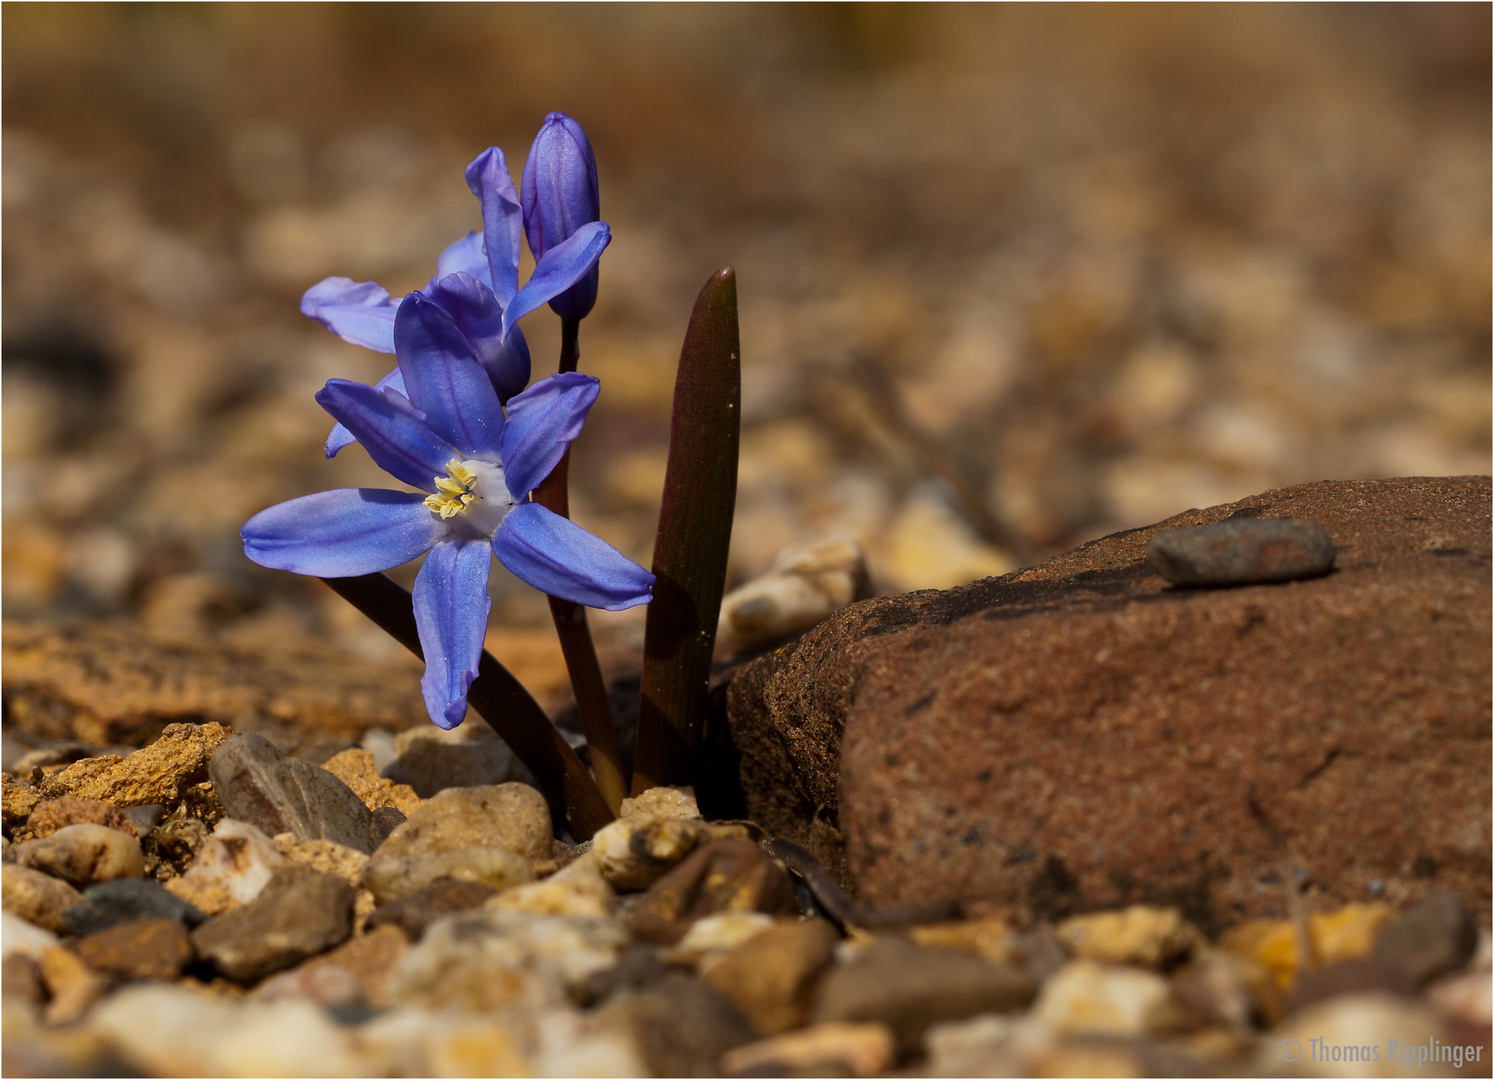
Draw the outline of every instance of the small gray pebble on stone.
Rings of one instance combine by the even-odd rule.
[[[1477,943],[1477,929],[1462,900],[1454,893],[1444,891],[1431,894],[1408,910],[1379,934],[1374,947],[1375,955],[1401,971],[1418,986],[1441,974],[1460,968],[1469,962]]]
[[[1147,561],[1152,570],[1171,583],[1186,586],[1225,586],[1275,582],[1317,577],[1333,569],[1334,547],[1327,533],[1317,522],[1303,518],[1240,518],[1202,526],[1165,530],[1155,534],[1148,545]]]
[[[125,878],[89,886],[83,893],[81,901],[64,910],[63,917],[72,932],[79,935],[94,933],[123,923],[141,920],[176,919],[194,927],[206,921],[207,916],[192,904],[170,892],[154,880]]]
[[[231,736],[214,753],[209,764],[209,775],[221,805],[230,817],[250,823],[270,837],[287,831],[304,840],[329,840],[369,855],[386,836],[370,810],[344,782],[324,769],[297,758],[285,756],[260,734],[248,732]]]

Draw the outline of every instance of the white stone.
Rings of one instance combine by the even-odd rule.
[[[718,637],[746,646],[764,644],[814,626],[836,610],[853,602],[866,586],[865,558],[860,546],[849,540],[838,539],[790,546],[782,550],[768,573],[724,595],[718,625]]]
[[[168,1076],[215,1076],[238,1077],[287,1076],[329,1077],[362,1075],[366,1071],[351,1046],[347,1033],[332,1022],[320,1008],[307,1001],[284,1001],[265,1004],[223,1001],[176,986],[144,984],[124,988],[98,1004],[87,1021],[90,1028],[109,1041],[125,1059],[149,1074]]]
[[[1257,1063],[1264,1071],[1281,1069],[1281,1048],[1289,1044],[1298,1055],[1287,1071],[1329,1077],[1468,1076],[1469,1062],[1458,1068],[1453,1061],[1419,1060],[1393,1056],[1395,1048],[1427,1047],[1429,1059],[1434,1046],[1450,1047],[1447,1033],[1433,1012],[1420,1003],[1384,993],[1342,995],[1303,1010],[1264,1036]],[[1484,1047],[1478,1067],[1487,1066],[1490,1051]],[[1363,1048],[1369,1052],[1348,1053],[1348,1048]]]
[[[57,946],[59,942],[57,935],[8,911],[0,911],[0,956],[8,956],[14,952],[37,959],[46,948]]]
[[[1035,1020],[1056,1031],[1068,1033],[1085,1033],[1136,1036],[1164,1032],[1177,1022],[1177,1009],[1167,981],[1157,974],[1132,968],[1106,966],[1086,960],[1076,960],[1065,965],[1044,984],[1032,1011]]]
[[[736,948],[769,929],[775,924],[775,919],[770,915],[761,912],[742,911],[717,913],[700,918],[692,923],[683,939],[673,949],[678,954],[697,955],[718,951],[723,952]]]
[[[694,850],[708,830],[703,822],[651,815],[638,815],[609,823],[594,835],[590,851],[595,854],[602,876],[615,887],[623,891],[645,889]]]
[[[273,875],[286,861],[266,834],[249,823],[229,818],[223,818],[182,877],[183,882],[198,887],[220,887],[239,904],[245,904],[257,897]]]

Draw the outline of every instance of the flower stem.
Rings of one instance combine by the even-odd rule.
[[[484,650],[479,663],[479,674],[468,690],[468,702],[534,774],[554,813],[564,818],[573,836],[582,841],[615,817],[584,765],[537,703],[507,669]],[[322,579],[326,584],[422,660],[411,594],[383,573],[376,573],[353,577]]]
[[[627,778],[604,680],[588,625],[584,606],[550,595],[549,604],[588,743],[593,772],[599,789],[614,813],[619,811],[622,799],[627,795]],[[532,500],[562,516],[568,517],[568,469],[570,453],[569,447],[552,472],[532,493]],[[559,365],[560,372],[575,372],[579,359],[579,319],[562,319],[562,341]]]

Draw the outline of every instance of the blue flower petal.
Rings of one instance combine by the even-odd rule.
[[[446,465],[455,455],[453,448],[428,428],[422,414],[404,397],[390,390],[379,390],[357,382],[333,378],[316,395],[317,402],[348,429],[378,465],[397,479],[428,492],[437,491],[434,479],[445,474]]]
[[[522,500],[558,463],[569,444],[579,433],[586,417],[599,393],[599,381],[593,377],[574,372],[555,374],[539,381],[509,401],[506,426],[499,446],[507,486],[516,499]]]
[[[518,504],[504,519],[491,541],[494,553],[501,563],[520,579],[546,593],[578,604],[610,610],[620,610],[650,601],[654,575],[633,562],[604,541],[534,502]]]
[[[482,234],[474,231],[445,248],[438,257],[436,271],[431,283],[455,273],[466,273],[491,287],[491,271],[489,267]]]
[[[501,402],[505,402],[528,384],[530,367],[527,343],[515,328],[506,341],[503,335],[502,312],[491,289],[474,277],[464,272],[448,276],[422,290],[424,296],[449,314],[467,339],[490,378]]]
[[[606,222],[596,221],[581,226],[571,237],[549,249],[540,258],[530,279],[505,308],[503,318],[505,328],[511,327],[524,315],[539,308],[586,276],[596,265],[599,258],[610,242],[610,229]]]
[[[247,557],[262,566],[322,577],[347,577],[382,571],[417,558],[450,531],[423,504],[424,495],[375,489],[338,489],[297,498],[262,511],[249,520],[240,531]]]
[[[302,298],[300,310],[346,341],[380,352],[391,353],[395,351],[393,332],[397,306],[385,289],[373,282],[355,282],[345,277],[329,277],[308,289]]]
[[[484,226],[484,239],[493,290],[501,307],[507,308],[518,290],[518,271],[523,233],[523,213],[503,153],[498,147],[490,147],[477,157],[464,171],[470,190],[480,199]]]
[[[335,424],[326,441],[324,451],[327,458],[335,457],[340,450],[357,441],[351,432],[341,423]],[[403,397],[408,397],[402,374],[397,366],[377,382],[373,387],[378,390],[390,389]]]
[[[399,307],[395,331],[398,359],[411,403],[424,414],[429,428],[468,456],[493,457],[497,452],[505,421],[494,387],[460,328],[447,312],[418,293],[410,293]]]
[[[416,578],[413,594],[415,616],[426,669],[420,685],[430,718],[441,728],[450,729],[461,723],[467,711],[467,692],[478,671],[491,604],[486,589],[492,559],[488,544],[481,540],[454,540],[436,544]]]

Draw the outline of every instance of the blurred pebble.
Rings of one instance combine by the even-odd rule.
[[[693,787],[688,786],[674,787],[661,785],[646,790],[638,796],[623,799],[619,811],[619,818],[647,816],[692,820],[701,818]]]
[[[1109,964],[1129,964],[1159,970],[1169,968],[1185,959],[1204,942],[1203,935],[1175,909],[1135,905],[1122,910],[1102,912],[1070,918],[1057,927],[1057,937],[1075,957]]]
[[[1347,994],[1380,992],[1408,997],[1415,997],[1416,986],[1401,969],[1375,957],[1369,956],[1330,963],[1300,972],[1296,980],[1288,1007],[1288,1012],[1295,1013],[1323,1001]]]
[[[1012,965],[992,963],[949,951],[924,949],[898,934],[877,935],[853,960],[830,969],[821,979],[813,1016],[814,1021],[881,1022],[891,1027],[905,1053],[919,1050],[927,1028],[942,1022],[964,1019],[986,1012],[1008,1012],[1023,1008],[1032,1000],[1035,987],[1021,971]]]
[[[478,848],[494,848],[514,852],[530,860],[548,859],[552,851],[552,831],[549,810],[542,795],[534,788],[517,782],[496,785],[451,788],[434,795],[388,836],[375,853],[375,859],[433,854]]]
[[[207,915],[153,880],[127,878],[92,885],[84,891],[79,901],[64,911],[62,915],[72,932],[80,935],[94,933],[119,924],[139,920],[173,919],[194,927],[207,919]]]
[[[1257,1066],[1267,1071],[1281,1068],[1280,1047],[1293,1039],[1302,1058],[1292,1066],[1315,1076],[1338,1077],[1457,1076],[1462,1072],[1451,1063],[1403,1058],[1394,1048],[1415,1054],[1418,1048],[1431,1049],[1434,1040],[1446,1047],[1447,1033],[1431,1010],[1416,1002],[1381,992],[1336,997],[1296,1014],[1262,1038]],[[1379,1048],[1378,1060],[1371,1054],[1342,1054],[1343,1049]],[[1324,1049],[1313,1053],[1313,1039]],[[1328,1050],[1341,1050],[1337,1061]]]
[[[1488,1026],[1494,1018],[1494,1007],[1491,1003],[1491,982],[1489,970],[1483,969],[1448,976],[1432,984],[1427,991],[1427,1001],[1446,1016],[1465,1023]]]
[[[71,948],[92,969],[123,980],[140,979],[170,980],[177,977],[195,958],[187,927],[180,919],[168,918],[129,921],[85,935],[71,943]]]
[[[498,894],[493,887],[477,882],[446,879],[437,880],[421,889],[380,905],[367,921],[366,928],[370,932],[386,925],[396,927],[410,940],[418,940],[431,922],[444,916],[477,908]]]
[[[1322,964],[1362,957],[1369,954],[1380,931],[1394,916],[1394,909],[1383,903],[1353,903],[1331,912],[1315,914],[1308,917],[1308,929],[1317,961]],[[1254,920],[1231,928],[1218,940],[1220,947],[1260,963],[1272,971],[1282,989],[1290,989],[1296,977],[1299,963],[1295,926],[1288,920]]]
[[[771,915],[792,915],[799,911],[794,888],[782,867],[764,854],[757,845],[746,839],[717,840],[698,848],[683,861],[658,879],[632,908],[628,916],[628,927],[640,941],[672,945],[684,938],[694,920],[724,912],[761,912]]]
[[[720,1066],[723,1075],[730,1077],[773,1076],[816,1076],[833,1075],[869,1077],[887,1072],[896,1063],[897,1043],[890,1029],[879,1023],[823,1023],[735,1048],[722,1055]],[[935,1067],[933,1075],[951,1075]]]
[[[55,933],[39,924],[25,918],[17,911],[12,910],[7,901],[4,910],[0,910],[0,954],[7,957],[15,953],[36,957],[46,948],[58,945],[58,939]]]
[[[260,984],[250,996],[256,1000],[271,1000],[283,997],[306,996],[324,1005],[354,1005],[377,1009],[388,1008],[387,982],[409,948],[405,934],[394,926],[385,926],[351,938],[330,951],[312,959],[296,968],[271,977]]]
[[[1334,547],[1323,527],[1308,519],[1243,518],[1201,526],[1164,530],[1155,534],[1147,546],[1148,566],[1170,583],[1187,586],[1225,586],[1294,580],[1319,576],[1333,569]]]
[[[1419,986],[1441,974],[1464,967],[1472,956],[1477,943],[1477,928],[1460,897],[1450,892],[1437,892],[1418,902],[1380,932],[1374,943],[1374,955],[1402,970],[1412,982]]]
[[[819,976],[833,960],[833,946],[839,936],[833,925],[823,919],[779,921],[756,933],[708,966],[701,964],[701,979],[730,999],[761,1035],[774,1035],[804,1026],[809,1018],[813,993]],[[679,948],[684,950],[705,920],[700,920]]]
[[[513,852],[499,848],[473,847],[422,855],[394,856],[377,855],[364,866],[360,884],[372,893],[376,902],[382,904],[420,891],[442,879],[480,884],[499,891],[534,880],[534,869],[529,860]]]
[[[285,861],[271,839],[251,824],[226,817],[219,822],[212,835],[202,847],[184,874],[167,882],[166,889],[212,917],[254,900]]]
[[[682,974],[670,974],[653,986],[631,994],[618,994],[598,1011],[597,1020],[621,1033],[646,1068],[646,1076],[698,1076],[717,1075],[724,1054],[755,1039],[753,1029],[730,1002],[716,991]]]
[[[544,880],[520,884],[505,890],[485,903],[486,909],[498,911],[523,911],[535,914],[601,917],[611,915],[616,905],[616,896],[611,886],[597,868],[597,859],[588,853]]]
[[[447,732],[429,724],[400,732],[394,738],[394,760],[381,770],[381,775],[396,784],[407,785],[421,798],[431,798],[444,789],[482,787],[504,784],[521,778],[522,767],[511,750],[485,723],[467,723]]]
[[[693,851],[706,832],[704,824],[695,820],[642,814],[634,814],[609,823],[593,835],[591,851],[595,855],[601,875],[616,888],[626,891],[646,889]]]
[[[566,1002],[568,988],[584,986],[592,975],[613,965],[628,941],[626,930],[613,918],[583,918],[481,910],[449,916],[432,923],[420,941],[409,950],[390,979],[389,992],[393,1002],[430,1008],[486,1012],[518,1004],[540,1007]]]
[[[344,881],[299,863],[281,868],[254,900],[207,922],[192,932],[192,943],[198,953],[228,979],[248,985],[342,943],[351,933],[355,890]]]
[[[1009,925],[1000,919],[988,918],[926,924],[910,927],[909,936],[922,947],[934,949],[948,949],[968,953],[993,962],[1014,960],[1013,933]]]
[[[1181,1017],[1167,981],[1154,973],[1131,968],[1107,966],[1087,960],[1075,960],[1063,967],[1044,984],[1033,1008],[1033,1020],[1057,1032],[1136,1036],[1159,1034],[1176,1026]]]
[[[359,1076],[367,1072],[357,1056],[348,1032],[337,1025],[315,1003],[299,1000],[240,1003],[214,999],[177,986],[143,985],[124,988],[99,1005],[88,1019],[88,1027],[103,1037],[132,1065],[144,1075],[249,1077],[270,1076]]]
[[[719,958],[720,954],[736,949],[772,928],[776,921],[771,915],[755,911],[735,911],[704,916],[692,923],[680,942],[664,953],[666,959],[672,963],[687,965],[700,964],[703,971],[710,959]]]
[[[791,545],[779,553],[768,573],[726,594],[722,600],[717,635],[745,646],[758,646],[807,629],[866,593],[867,579],[864,554],[857,543],[843,539]]]
[[[65,826],[42,839],[28,841],[16,846],[17,862],[62,879],[79,888],[98,882],[128,877],[142,877],[144,872],[143,856],[138,840],[116,829],[97,824],[78,824]]]
[[[1195,952],[1190,961],[1171,975],[1173,993],[1193,1026],[1222,1025],[1232,1031],[1243,1032],[1269,1027],[1279,1021],[1284,1012],[1283,996],[1271,971],[1259,963],[1225,950],[1205,947]]]
[[[0,902],[6,912],[37,926],[56,933],[68,933],[70,928],[62,913],[81,901],[81,894],[66,882],[35,869],[12,863],[0,864]]]
[[[108,992],[112,981],[106,976],[93,970],[68,948],[54,947],[43,950],[38,959],[38,966],[50,998],[43,1015],[47,1023],[57,1025],[72,1023],[82,1018],[94,1004]]]

